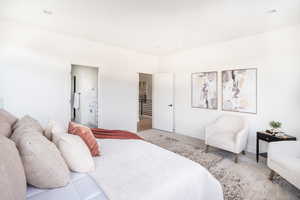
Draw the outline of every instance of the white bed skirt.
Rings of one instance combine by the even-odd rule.
[[[90,173],[106,194],[110,200],[223,200],[223,192],[220,183],[204,168],[199,164],[167,150],[141,140],[118,140],[104,139],[98,141],[101,152],[101,157],[95,158],[96,168],[95,172]]]

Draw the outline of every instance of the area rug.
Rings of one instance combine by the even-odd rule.
[[[293,200],[300,199],[300,191],[279,176],[276,176],[273,182],[268,180],[269,170],[266,165],[266,160],[262,159],[259,163],[256,163],[254,154],[248,153],[245,155],[241,155],[239,159],[239,163],[234,163],[234,156],[232,153],[213,148],[210,147],[209,152],[205,154],[205,146],[204,141],[194,138],[178,134],[165,132],[156,130],[148,130],[137,133],[143,138],[151,143],[181,155],[200,164],[211,172],[217,180],[219,180],[223,188],[225,200]]]

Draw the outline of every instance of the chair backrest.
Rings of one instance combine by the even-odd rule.
[[[220,129],[221,127],[224,131],[233,132],[237,132],[244,128],[246,124],[245,119],[243,117],[235,115],[223,115],[217,119],[216,124]]]

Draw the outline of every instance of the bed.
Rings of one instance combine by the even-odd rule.
[[[71,173],[71,183],[64,187],[55,189],[47,190],[38,189],[30,186],[27,189],[27,200],[64,200],[68,199],[77,200],[223,200],[223,194],[221,185],[207,170],[200,165],[179,155],[142,140],[132,139],[127,140],[115,139],[98,139],[102,156],[94,158],[96,169],[95,171],[87,174],[83,173]]]
[[[223,192],[220,183],[204,168],[201,165],[174,153],[142,140],[132,140],[104,139],[98,140],[101,150],[102,156],[95,158],[96,170],[89,174],[98,184],[103,190],[109,199],[114,200],[223,200]]]

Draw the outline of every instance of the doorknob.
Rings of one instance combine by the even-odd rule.
[[[171,107],[174,105],[170,104],[167,106]]]

